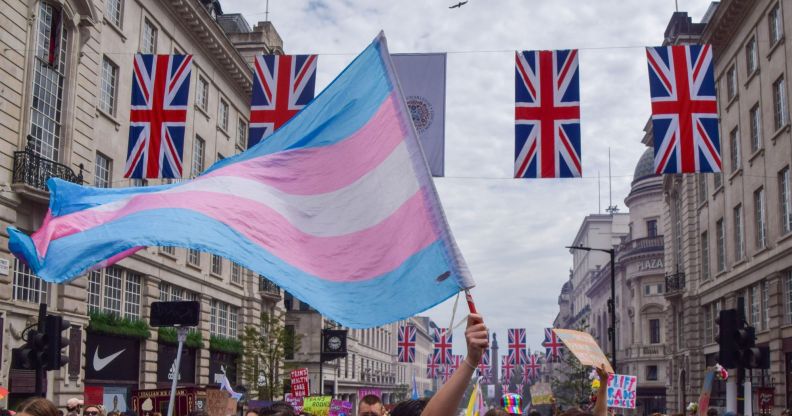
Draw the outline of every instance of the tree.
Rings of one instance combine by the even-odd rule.
[[[281,371],[287,368],[283,361],[287,354],[299,350],[300,337],[287,329],[284,323],[284,313],[271,315],[262,311],[258,327],[249,325],[244,328],[242,339],[243,349],[240,361],[241,371],[250,399],[273,400],[281,394],[283,387]]]
[[[566,351],[561,357],[559,366],[555,368],[554,374],[551,378],[551,383],[554,395],[558,403],[566,407],[583,407],[589,402],[591,391],[591,381],[588,376],[589,370],[581,364],[574,355]]]

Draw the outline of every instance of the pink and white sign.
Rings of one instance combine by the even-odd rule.
[[[610,374],[608,382],[607,397],[608,407],[623,408],[627,408],[632,409],[636,407],[637,376]]]
[[[306,397],[309,393],[309,376],[307,368],[301,368],[290,371],[291,385],[291,392],[292,396],[297,397]]]

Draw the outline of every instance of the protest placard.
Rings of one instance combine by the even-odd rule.
[[[211,389],[207,389],[206,393],[207,399],[207,408],[206,410],[209,416],[227,416],[228,402],[230,396],[225,390]]]
[[[531,399],[532,404],[535,405],[551,404],[553,396],[551,385],[547,383],[540,382],[535,384],[530,387]]]
[[[614,373],[613,368],[593,337],[587,333],[579,331],[564,329],[552,329],[568,349],[578,360],[581,364],[599,367],[604,364],[605,368],[608,373]]]
[[[303,397],[308,395],[310,390],[308,368],[301,368],[290,371],[291,387],[291,394],[295,397]]]
[[[329,411],[331,399],[331,396],[308,396],[303,398],[303,412],[309,413],[313,416],[329,416]]]
[[[636,407],[636,400],[637,378],[636,376],[627,375],[609,374],[607,393],[607,399],[608,407],[632,409]]]
[[[351,416],[352,412],[353,406],[351,402],[340,400],[334,399],[330,401],[329,416]]]
[[[294,396],[290,393],[286,393],[285,396],[284,400],[288,403],[294,408],[296,413],[298,413],[302,412],[303,408],[303,398],[301,397],[296,397]]]
[[[368,395],[378,396],[376,397],[382,398],[382,390],[379,388],[367,387],[363,387],[365,388],[359,388],[358,391],[358,397],[362,399],[364,397]]]

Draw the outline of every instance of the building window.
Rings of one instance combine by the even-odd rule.
[[[221,129],[225,131],[229,130],[228,129],[229,113],[229,105],[225,100],[221,99],[220,102],[218,114],[218,124]]]
[[[751,151],[754,152],[758,151],[761,147],[761,124],[759,104],[757,103],[750,109],[749,114],[749,119],[751,142]]]
[[[231,281],[234,283],[238,284],[242,284],[242,266],[235,262],[232,262],[231,265],[232,269],[231,270]]]
[[[727,71],[727,76],[726,80],[727,84],[727,96],[728,100],[732,100],[736,96],[737,92],[737,72],[735,63]]]
[[[185,289],[162,281],[159,284],[160,295],[159,300],[164,302],[171,301],[198,301],[199,297],[197,293]]]
[[[740,151],[739,134],[738,128],[734,128],[730,133],[730,151],[731,171],[733,172],[739,169],[741,161],[740,155]]]
[[[112,168],[110,159],[101,154],[102,153],[96,152],[95,171],[95,177],[94,186],[102,188],[107,188],[111,187],[111,172]]]
[[[785,271],[785,294],[784,298],[785,308],[785,319],[786,323],[792,323],[792,270]]]
[[[674,199],[674,220],[675,260],[677,266],[681,268],[682,264],[682,257],[683,249],[682,244],[683,240],[682,231],[682,209],[681,196],[677,194]]]
[[[722,173],[718,172],[713,174],[714,184],[714,189],[717,190],[722,186]]]
[[[649,220],[646,222],[647,226],[647,233],[648,237],[655,237],[658,235],[657,232],[657,220]]]
[[[211,301],[210,316],[210,333],[213,335],[232,338],[237,338],[238,312],[238,308],[221,301],[214,299]]]
[[[725,231],[724,222],[722,218],[716,222],[716,230],[717,252],[717,259],[718,271],[721,272],[725,270],[726,262],[725,260],[726,256],[725,235]]]
[[[758,55],[756,37],[751,37],[747,43],[745,48],[746,56],[746,62],[747,74],[752,74],[758,67]]]
[[[115,115],[116,107],[116,97],[118,73],[118,66],[116,65],[106,57],[103,57],[102,68],[102,73],[100,90],[99,105],[101,110],[110,115]]]
[[[142,280],[139,274],[114,266],[107,268],[91,271],[89,275],[88,294],[88,312],[100,312],[109,313],[121,317],[139,319],[141,314],[141,296]]]
[[[295,346],[293,342],[287,342],[284,349],[284,359],[293,360],[295,352],[294,348]],[[288,340],[293,340],[295,337],[295,325],[285,325],[284,329],[285,331],[287,341]],[[354,361],[352,366],[353,372],[353,379],[354,377]],[[346,363],[346,357],[345,360]]]
[[[650,344],[658,344],[661,342],[660,337],[660,319],[649,319],[650,333]]]
[[[241,117],[238,121],[238,128],[236,144],[239,148],[244,150],[246,148],[247,144],[248,125]]]
[[[712,304],[708,304],[703,307],[704,315],[704,344],[708,344],[713,342],[713,324],[714,322],[712,314],[713,314],[713,309]]]
[[[142,30],[141,52],[145,54],[156,54],[156,47],[158,31],[156,27],[147,19],[144,19],[143,32]]]
[[[120,28],[122,27],[122,18],[123,0],[106,0],[106,18],[112,23],[116,26]]]
[[[709,251],[708,233],[706,231],[701,234],[701,268],[702,280],[708,280],[710,277]]]
[[[171,256],[175,256],[176,252],[175,247],[171,246],[163,246],[159,248],[160,250],[160,252],[167,254]]]
[[[658,366],[654,365],[650,365],[646,367],[647,369],[647,373],[646,377],[647,381],[657,381],[658,379]]]
[[[200,266],[200,251],[198,250],[192,249],[188,249],[187,263],[194,266]]]
[[[780,41],[783,36],[783,30],[780,9],[779,4],[776,4],[770,11],[768,16],[769,32],[770,37],[769,40],[771,46],[775,45],[776,43]]]
[[[755,232],[755,241],[757,249],[765,248],[767,243],[767,232],[766,220],[765,197],[763,188],[759,188],[754,193]]]
[[[773,93],[774,115],[774,126],[775,130],[778,130],[786,125],[788,121],[787,108],[787,101],[785,85],[785,81],[783,75],[773,83]]]
[[[195,177],[199,175],[204,170],[205,148],[205,142],[200,136],[196,136],[194,143],[192,165],[192,176]]]
[[[29,267],[15,258],[14,265],[13,300],[34,303],[48,303],[48,294],[49,284],[35,275]]]
[[[213,254],[211,256],[211,273],[215,274],[216,275],[222,275],[223,269],[222,264],[223,266],[223,258],[220,256]]]
[[[744,256],[744,224],[742,212],[742,205],[740,204],[733,209],[734,224],[734,251],[735,261],[743,260]]]
[[[750,323],[759,330],[761,330],[762,322],[760,319],[761,300],[760,285],[754,285],[749,288],[749,302],[750,300],[749,319]]]
[[[58,25],[61,18],[61,10],[52,6],[45,1],[40,1],[36,36],[33,81],[30,134],[32,138],[28,144],[35,153],[50,160],[59,161],[60,139],[62,138],[61,121],[64,92],[67,41],[68,33],[61,23],[61,30],[55,34],[60,36],[59,48],[55,48],[56,56],[50,56],[50,37],[53,32],[53,24]]]
[[[707,200],[707,174],[698,173],[696,174],[697,178],[698,194],[697,202],[700,204]]]
[[[779,187],[779,198],[781,218],[782,228],[784,234],[789,233],[792,229],[792,206],[790,203],[790,170],[788,166],[781,170],[778,175]]]
[[[196,105],[200,108],[205,111],[208,109],[208,105],[209,87],[208,83],[202,76],[198,76],[197,88],[196,97]]]
[[[770,329],[769,322],[769,284],[767,280],[761,281],[762,295],[762,315],[763,329]]]

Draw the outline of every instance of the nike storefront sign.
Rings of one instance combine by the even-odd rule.
[[[86,382],[126,382],[135,383],[139,382],[140,351],[140,345],[137,339],[88,332],[86,342]]]

